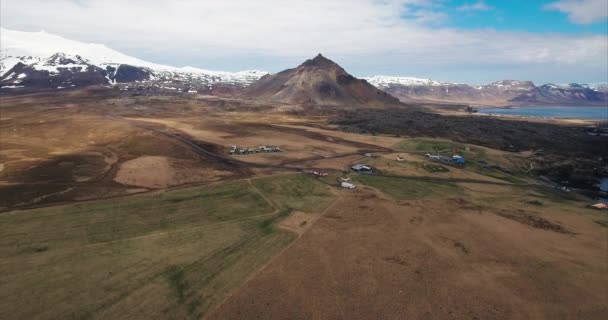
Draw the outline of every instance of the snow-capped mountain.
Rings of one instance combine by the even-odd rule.
[[[160,83],[170,83],[191,88],[202,87],[207,90],[214,85],[223,85],[246,86],[269,73],[262,71],[222,72],[189,67],[180,68],[152,63],[123,54],[104,45],[79,42],[45,32],[24,32],[0,28],[1,39],[0,60],[0,82],[2,89],[31,88],[39,89],[79,87],[89,85],[111,84],[138,81],[152,81]]]
[[[370,83],[405,102],[430,101],[456,103],[502,105],[515,104],[561,104],[584,105],[606,105],[608,100],[608,84],[604,83],[584,84],[573,83],[565,85],[547,84],[538,87],[532,81],[510,80],[503,80],[480,86],[473,86],[465,84],[408,77],[380,76],[374,76],[365,79]]]
[[[365,78],[369,83],[379,88],[386,88],[394,85],[415,86],[435,86],[450,85],[454,85],[457,83],[442,82],[429,79],[410,77],[384,76],[381,75]]]
[[[608,82],[596,82],[598,83],[577,84],[579,83],[559,84],[555,84],[549,83],[544,86],[546,86],[551,87],[557,89],[566,89],[564,90],[573,89],[589,89],[597,91],[604,92],[608,91]]]

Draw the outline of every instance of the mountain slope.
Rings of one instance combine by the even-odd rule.
[[[202,87],[207,88],[216,84],[239,86],[245,86],[268,73],[262,71],[222,72],[212,71],[190,67],[178,68],[149,62],[126,55],[100,44],[92,44],[66,39],[62,37],[44,32],[23,32],[0,28],[1,39],[0,60],[0,84],[3,89],[28,88],[35,89],[45,89],[74,87],[143,81],[182,83],[189,87]]]
[[[423,101],[430,102],[461,103],[483,105],[537,104],[586,105],[606,105],[608,98],[608,90],[606,84],[594,84],[590,85],[580,84],[559,85],[549,84],[537,86],[530,81],[504,80],[481,86],[473,86],[465,84],[436,81],[435,80],[404,77],[374,76],[366,79],[372,84],[405,102],[418,102]]]
[[[337,64],[319,54],[314,58],[306,61],[296,68],[285,70],[276,74],[265,76],[245,89],[245,94],[251,97],[285,103],[294,104],[333,105],[351,105],[382,106],[386,104],[398,104],[399,100],[384,92],[379,90],[364,80],[358,79],[349,74]]]

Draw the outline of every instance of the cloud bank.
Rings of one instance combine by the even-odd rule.
[[[11,29],[36,31],[41,29],[80,41],[97,42],[143,59],[180,66],[188,64],[209,69],[233,70],[256,68],[277,71],[321,52],[343,64],[357,76],[381,73],[456,78],[450,75],[460,74],[460,80],[486,80],[504,77],[511,70],[536,70],[536,75],[523,73],[521,77],[542,81],[588,80],[602,81],[607,68],[608,42],[606,36],[598,35],[581,36],[519,32],[501,32],[493,30],[464,30],[442,27],[441,20],[446,18],[441,2],[426,0],[319,0],[297,1],[270,0],[262,1],[237,0],[211,1],[179,0],[175,1],[61,0],[1,0],[1,19],[3,26]],[[554,75],[557,67],[565,79],[541,79],[543,70]],[[581,79],[591,73],[595,79]]]
[[[561,0],[549,4],[545,6],[545,9],[550,10],[556,10],[567,14],[569,18],[573,23],[580,24],[589,24],[608,19],[608,0]]]

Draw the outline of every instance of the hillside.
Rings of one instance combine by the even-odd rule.
[[[389,104],[398,104],[399,100],[387,93],[377,89],[366,81],[355,78],[334,62],[319,54],[315,58],[307,60],[296,68],[285,70],[276,74],[265,76],[245,89],[245,95],[254,98],[292,104],[327,105],[361,105],[377,107]]]

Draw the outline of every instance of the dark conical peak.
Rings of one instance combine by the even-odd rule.
[[[312,59],[309,59],[304,62],[301,66],[302,67],[308,67],[327,68],[341,68],[339,65],[332,61],[333,60],[328,59],[321,54],[320,53]]]
[[[326,58],[320,53],[311,60],[313,61],[332,61]]]

